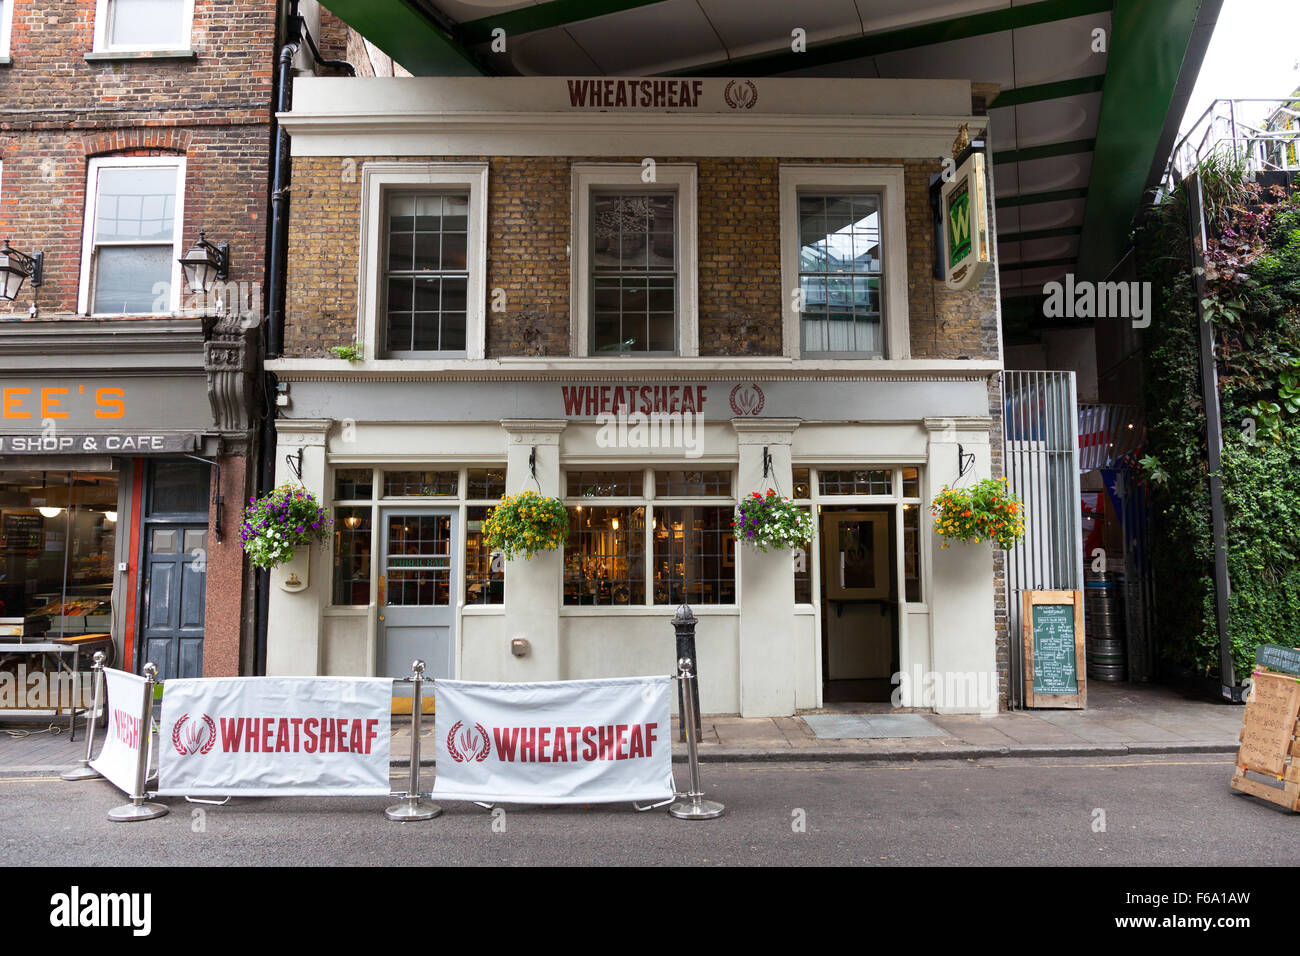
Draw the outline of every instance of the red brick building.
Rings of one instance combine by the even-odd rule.
[[[253,577],[244,561],[238,529],[241,506],[255,489],[259,431],[265,408],[260,379],[268,233],[267,215],[277,56],[291,22],[287,5],[266,1],[2,0],[0,9],[0,238],[41,262],[40,285],[29,278],[14,301],[0,301],[0,618],[17,619],[28,632],[111,633],[118,667],[135,671],[151,660],[163,677],[250,674],[255,668]],[[202,294],[186,286],[178,260],[201,236],[229,250],[228,270]]]

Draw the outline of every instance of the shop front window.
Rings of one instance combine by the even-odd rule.
[[[731,526],[733,509],[729,507],[699,506],[656,506],[654,517],[654,604],[735,604],[735,541]]]
[[[0,472],[0,619],[13,617],[26,633],[74,634],[111,632],[111,600],[118,514],[117,510],[118,480],[116,476],[60,472]]]
[[[467,510],[466,532],[465,603],[469,605],[500,605],[504,603],[504,587],[505,563],[502,555],[490,551],[486,546],[482,531],[483,523],[491,510],[491,506],[469,506]]]
[[[333,605],[365,606],[370,601],[372,508],[367,507],[336,507],[334,515],[334,554]]]

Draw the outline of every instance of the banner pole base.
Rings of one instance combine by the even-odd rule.
[[[406,797],[404,802],[391,806],[385,810],[385,816],[388,820],[396,822],[408,822],[429,820],[441,815],[442,811],[439,806],[425,802],[417,796]]]
[[[102,774],[86,765],[84,765],[67,770],[60,774],[61,779],[67,781],[80,781],[94,779],[102,779]]]
[[[669,807],[668,812],[673,818],[685,820],[704,820],[715,819],[723,815],[726,806],[718,802],[703,799],[701,794],[690,794],[685,798],[674,803]]]
[[[134,822],[153,819],[166,815],[169,811],[168,807],[164,805],[144,802],[139,804],[131,803],[109,810],[106,817],[113,822]]]

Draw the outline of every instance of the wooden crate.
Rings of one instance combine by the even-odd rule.
[[[1256,670],[1254,677],[1254,689],[1245,711],[1236,768],[1229,784],[1233,789],[1272,802],[1294,813],[1300,813],[1300,681],[1291,675]],[[1277,785],[1246,776],[1247,771],[1274,779]]]

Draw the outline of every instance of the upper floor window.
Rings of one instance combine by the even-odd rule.
[[[178,258],[181,254],[181,212],[185,163],[182,157],[130,158],[97,158],[91,160],[86,193],[87,199],[78,311],[84,314],[151,314],[173,312],[179,307],[180,281]]]
[[[881,276],[880,196],[873,194],[802,192],[798,195],[799,233],[800,353],[851,352],[877,357],[883,355]]]
[[[464,356],[466,349],[466,322],[469,275],[467,258],[469,191],[441,193],[394,192],[388,196],[385,304],[386,327],[385,347],[388,357],[414,357],[431,354]]]
[[[193,12],[193,0],[97,0],[94,47],[95,51],[174,50],[189,47]]]
[[[902,359],[910,356],[907,326],[907,283],[904,179],[901,167],[827,166],[782,166],[780,176],[782,264],[785,309],[784,336],[786,354],[793,357]]]
[[[675,226],[676,197],[671,193],[598,193],[591,198],[592,354],[649,352],[673,355],[677,349],[677,306],[678,272]]]
[[[358,297],[358,336],[365,358],[396,359],[482,358],[484,354],[484,323],[486,263],[487,163],[420,163],[365,163],[362,172],[362,279]]]
[[[692,356],[698,354],[696,254],[696,166],[683,164],[659,164],[648,183],[641,165],[574,164],[573,169],[574,199],[574,239],[572,266],[571,331],[575,355],[600,358],[647,354]]]

